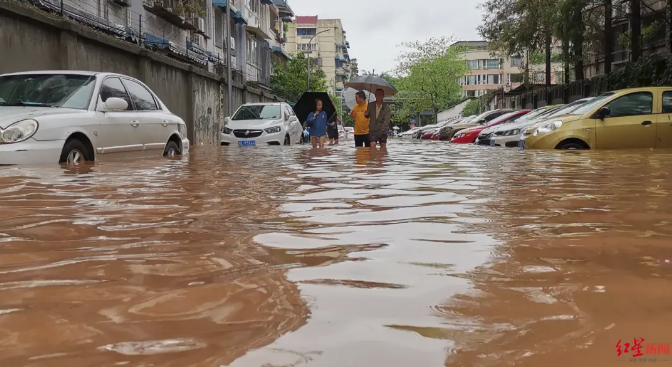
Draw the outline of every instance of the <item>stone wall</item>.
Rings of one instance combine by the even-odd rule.
[[[156,93],[172,112],[178,115],[187,123],[189,140],[194,144],[219,144],[219,134],[226,109],[227,97],[226,77],[210,73],[198,67],[183,63],[133,44],[121,41],[56,15],[44,12],[18,1],[0,0],[0,74],[14,72],[36,70],[82,70],[120,73],[134,77],[144,82]],[[277,101],[276,97],[266,92],[234,81],[232,86],[234,110],[243,103]]]

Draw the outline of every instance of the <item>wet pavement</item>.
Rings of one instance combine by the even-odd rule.
[[[644,338],[641,358],[654,365],[672,365],[669,348],[672,319],[672,151],[546,152],[394,141],[386,156],[343,146],[316,152],[300,147],[251,148],[195,147],[189,159],[107,163],[71,170],[58,167],[0,168],[0,366],[236,366],[606,366],[629,365],[635,350],[618,356],[617,346]]]

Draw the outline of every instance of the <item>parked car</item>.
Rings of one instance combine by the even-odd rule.
[[[452,138],[457,132],[467,128],[478,126],[484,126],[494,119],[504,114],[509,113],[514,111],[510,109],[500,109],[498,110],[487,111],[465,122],[456,123],[446,126],[444,130],[441,131],[441,140],[451,140]]]
[[[501,116],[490,121],[487,125],[483,126],[477,126],[470,128],[465,129],[458,132],[454,136],[451,141],[451,143],[456,144],[469,144],[474,143],[478,136],[481,131],[489,127],[497,126],[508,122],[513,121],[530,112],[530,110],[521,110],[508,113]]]
[[[474,144],[483,145],[490,145],[490,138],[494,132],[503,127],[504,124],[488,127],[482,130],[479,134]],[[517,123],[531,120],[536,119],[539,115],[548,111],[554,107],[552,106],[544,106],[531,111],[531,112],[522,116],[515,120],[511,121],[507,121],[506,124]]]
[[[430,129],[424,130],[421,136],[421,139],[426,140],[431,140],[434,133],[439,129],[436,128],[432,128],[434,129]]]
[[[467,123],[474,119],[474,118],[478,116],[473,115],[475,116],[471,116],[457,119],[448,123],[440,128],[437,132],[438,140],[450,140],[447,136],[452,136],[452,130],[454,125],[462,124]]]
[[[552,118],[567,115],[573,111],[579,108],[585,104],[591,101],[594,97],[589,97],[580,99],[571,103],[551,114],[548,118]],[[531,135],[538,125],[543,124],[548,119],[536,119],[535,123],[524,128],[522,133],[520,137],[518,147],[522,146],[520,140],[524,140],[527,136]]]
[[[551,116],[566,105],[553,105],[548,108],[548,110],[540,114],[534,120],[524,120],[520,122],[516,122],[511,124],[502,125],[494,131],[490,138],[490,146],[514,147],[518,145],[518,141],[523,129],[547,118]]]
[[[672,125],[669,118],[672,113],[672,87],[647,87],[620,90],[604,93],[567,114],[550,119],[536,127],[533,133],[524,140],[524,149],[607,149],[672,148]]]
[[[271,103],[248,103],[239,107],[232,117],[225,117],[224,126],[221,133],[221,145],[227,146],[234,143],[240,146],[273,145],[289,145],[301,142],[304,129],[290,106],[283,102],[275,102]]]
[[[413,133],[412,137],[420,140],[425,131],[433,129],[437,127],[437,125],[435,124],[430,124],[432,125],[427,125],[419,128]]]
[[[543,114],[539,115],[536,119],[510,125],[507,130],[503,127],[494,134],[493,138],[491,138],[491,145],[493,144],[492,140],[494,140],[494,145],[498,146],[513,147],[519,146],[519,141],[524,131],[529,127],[543,121],[565,115],[570,112],[578,108],[592,99],[592,97],[580,99],[566,105],[562,105]]]
[[[33,71],[0,75],[0,158],[0,164],[37,164],[62,163],[74,165],[114,157],[176,156],[189,154],[189,147],[186,125],[182,119],[169,111],[160,99],[144,84],[136,79],[120,74],[84,71]]]

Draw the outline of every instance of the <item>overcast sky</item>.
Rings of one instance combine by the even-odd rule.
[[[376,74],[393,69],[400,49],[398,45],[403,42],[427,39],[431,37],[453,36],[460,40],[479,40],[476,29],[482,17],[477,7],[481,0],[288,0],[288,3],[296,15],[301,16],[316,15],[320,18],[340,18],[351,46],[350,53],[351,58],[357,58],[360,70],[371,71],[375,69]]]

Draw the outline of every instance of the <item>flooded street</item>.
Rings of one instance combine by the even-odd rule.
[[[240,148],[194,147],[189,159],[107,163],[72,171],[59,167],[0,167],[0,366],[93,366],[248,367],[311,366],[629,366],[633,351],[617,356],[617,346],[643,338],[643,354],[650,343],[671,343],[672,305],[672,151],[585,152],[527,151],[393,140],[386,156],[344,146],[315,153],[303,147]],[[672,356],[646,354],[647,364],[672,365]]]

